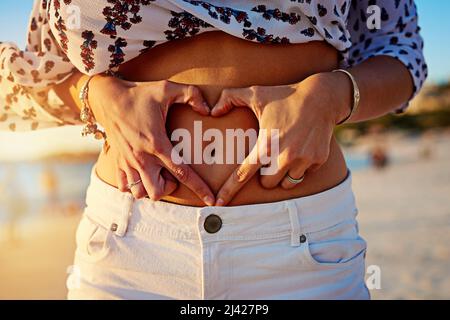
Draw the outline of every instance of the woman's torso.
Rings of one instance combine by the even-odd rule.
[[[338,53],[334,48],[324,42],[312,42],[300,44],[259,44],[237,38],[220,31],[212,31],[190,38],[164,43],[150,50],[139,57],[121,65],[119,72],[129,81],[150,81],[166,79],[180,83],[198,85],[209,105],[213,106],[218,99],[223,88],[231,87],[244,87],[254,85],[279,85],[296,83],[315,73],[333,70],[338,66]],[[329,159],[319,170],[307,174],[305,180],[294,189],[285,190],[280,187],[268,190],[262,187],[257,176],[253,177],[240,191],[229,205],[240,205],[254,203],[272,202],[314,194],[335,186],[345,178],[347,170],[344,158],[334,137],[331,142]],[[167,125],[169,137],[174,128],[187,128],[193,137],[194,121],[201,121],[203,132],[210,128],[219,129],[225,138],[225,129],[258,129],[258,123],[252,112],[246,108],[237,108],[227,115],[220,118],[204,117],[194,112],[186,105],[175,105],[168,114]],[[212,189],[216,193],[238,164],[203,164],[190,164]],[[101,179],[110,184],[116,186],[116,163],[113,153],[101,153],[97,165],[97,173]],[[203,202],[185,186],[181,184],[170,196],[166,196],[163,200],[186,205],[202,206]],[[204,149],[210,142],[203,142]]]

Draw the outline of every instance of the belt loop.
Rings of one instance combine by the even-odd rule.
[[[300,246],[301,242],[300,241],[300,237],[302,234],[302,232],[299,217],[299,211],[296,206],[294,202],[295,201],[289,200],[288,199],[286,203],[289,214],[291,226],[291,246],[295,247]]]
[[[124,199],[125,203],[122,208],[122,211],[119,217],[118,216],[119,221],[111,223],[111,231],[113,231],[117,236],[122,237],[125,235],[128,227],[129,219],[131,217],[133,205],[134,203],[134,197],[130,194],[125,194],[125,198]]]

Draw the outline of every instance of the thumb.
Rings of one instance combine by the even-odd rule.
[[[221,94],[218,100],[211,111],[211,115],[215,117],[221,116],[228,113],[235,107],[250,107],[251,93],[249,88],[227,88],[222,90]]]

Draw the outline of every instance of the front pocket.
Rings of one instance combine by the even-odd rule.
[[[335,226],[315,233],[305,234],[305,242],[300,245],[299,250],[301,262],[304,265],[323,268],[344,267],[364,260],[367,245],[365,240],[359,236],[357,224],[356,220],[351,220],[342,222]]]
[[[344,267],[359,262],[365,257],[366,247],[365,241],[361,238],[353,240],[343,241],[336,243],[328,243],[322,246],[321,251],[328,251],[330,255],[335,257],[340,256],[340,258],[331,260],[318,259],[316,254],[312,253],[311,244],[307,241],[301,245],[302,256],[302,264],[323,268]],[[332,251],[338,247],[341,247],[337,253]]]
[[[76,236],[76,242],[77,246],[76,253],[81,259],[91,262],[97,262],[105,258],[108,254],[110,250],[110,241],[112,234],[112,232],[96,222],[88,216],[90,215],[85,211],[77,229]]]

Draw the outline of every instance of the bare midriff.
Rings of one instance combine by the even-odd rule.
[[[318,41],[301,44],[260,44],[241,39],[219,31],[211,31],[190,38],[163,43],[134,59],[122,65],[119,71],[129,81],[153,81],[165,79],[179,83],[196,85],[200,88],[204,97],[210,106],[214,106],[224,88],[245,87],[255,85],[284,85],[298,83],[312,74],[334,70],[338,64],[338,55],[336,50],[325,42]],[[325,164],[318,170],[307,174],[303,182],[293,189],[287,190],[282,188],[266,189],[260,184],[259,174],[253,177],[238,193],[229,205],[240,205],[273,202],[315,194],[334,187],[344,180],[347,174],[347,167],[339,146],[333,136],[331,141],[329,157]],[[219,129],[225,138],[225,129],[258,129],[258,122],[253,113],[247,108],[236,108],[223,117],[217,118],[203,116],[193,111],[189,105],[176,104],[172,107],[167,118],[168,136],[177,128],[186,128],[194,139],[194,121],[201,121],[203,133],[210,128]],[[190,165],[210,187],[213,192],[217,192],[238,164],[207,164],[203,162]],[[112,153],[101,153],[96,166],[97,175],[106,183],[117,187],[116,174],[116,162]],[[193,206],[204,206],[203,202],[183,184],[179,184],[178,188],[170,195],[163,198],[164,201]],[[202,149],[212,142],[201,142]],[[197,140],[191,144],[194,149]]]

